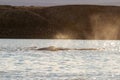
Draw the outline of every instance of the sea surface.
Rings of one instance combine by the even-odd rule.
[[[45,39],[0,39],[0,80],[120,80],[120,41],[112,40],[57,40],[53,39],[49,40]],[[84,48],[97,48],[97,50],[63,50],[57,51],[41,50],[37,50],[34,48],[39,48],[50,47],[48,46],[52,46],[64,48],[75,48],[79,49]]]

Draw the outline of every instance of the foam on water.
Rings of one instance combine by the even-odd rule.
[[[21,39],[21,40],[5,39],[1,39],[0,42],[0,79],[3,80],[50,80],[119,80],[120,78],[120,63],[119,65],[120,60],[119,47],[120,41],[106,41],[98,40],[100,41],[94,40],[96,41],[92,40],[25,40]],[[86,50],[82,51],[78,50],[55,51],[39,51],[31,50],[31,48],[38,47],[40,48],[45,47],[49,47],[47,46],[52,46],[70,48],[105,48],[105,50],[93,51]]]

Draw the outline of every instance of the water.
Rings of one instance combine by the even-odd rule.
[[[10,39],[0,39],[0,80],[119,80],[120,78],[120,63],[119,65],[120,60],[120,56],[119,52],[120,48],[120,41],[112,41],[92,40],[45,40],[41,39],[37,40],[32,39],[30,40],[20,39],[22,40]],[[101,49],[96,51],[86,50],[81,50],[83,51],[77,50],[55,51],[41,51],[33,50],[34,47],[42,48],[43,47],[50,47],[48,46],[53,46],[67,48],[97,48]],[[104,50],[100,50],[103,48],[104,48]]]

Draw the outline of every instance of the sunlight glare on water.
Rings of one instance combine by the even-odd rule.
[[[119,55],[120,47],[120,41],[110,40],[107,41],[103,40],[57,40],[37,39],[12,39],[0,39],[0,79],[3,80],[51,80],[119,80],[120,78],[120,63],[119,65],[120,59],[120,53]],[[44,50],[42,51],[34,49],[39,48],[50,47],[48,46],[52,46],[64,48],[71,48],[69,49],[76,48],[78,49],[83,48],[97,48],[100,50],[78,50],[50,51]]]

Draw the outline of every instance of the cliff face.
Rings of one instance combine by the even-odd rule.
[[[106,40],[112,39],[117,40],[115,39],[120,39],[119,35],[120,17],[120,7],[108,6],[103,6],[85,5],[73,5],[69,6],[58,6],[41,8],[39,7],[14,7],[10,6],[4,7],[0,7],[0,37],[3,38],[33,38],[52,39],[108,39]]]

